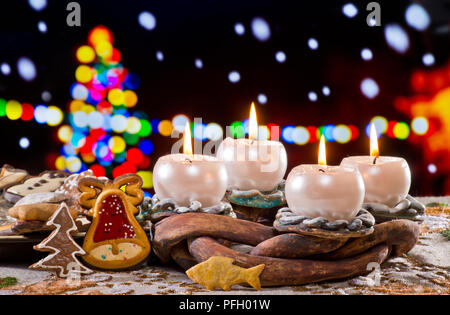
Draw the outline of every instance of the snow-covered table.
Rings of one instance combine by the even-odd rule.
[[[118,272],[99,272],[83,278],[81,282],[75,282],[69,283],[64,280],[59,280],[51,273],[27,269],[32,262],[16,263],[0,263],[0,278],[8,276],[15,277],[18,281],[17,285],[0,289],[0,294],[155,294],[199,294],[203,295],[244,294],[261,295],[282,294],[429,294],[450,294],[450,240],[439,232],[450,227],[450,215],[447,210],[441,212],[433,211],[427,213],[421,226],[421,235],[418,243],[406,256],[393,258],[382,264],[380,271],[376,269],[369,275],[343,281],[287,287],[264,288],[260,291],[255,291],[251,288],[236,286],[230,291],[208,291],[201,286],[192,282],[177,265],[170,266],[152,265],[134,271]],[[418,199],[425,204],[433,202],[450,204],[450,197],[428,197]],[[377,284],[377,278],[381,281]]]

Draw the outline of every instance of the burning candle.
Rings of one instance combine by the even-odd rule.
[[[217,158],[224,162],[228,175],[228,189],[248,190],[255,189],[261,191],[269,191],[274,189],[282,180],[285,174],[287,166],[287,156],[284,146],[279,141],[263,140],[258,140],[258,126],[255,108],[252,102],[250,113],[249,126],[249,139],[245,138],[235,139],[228,137],[220,144],[217,153]]]
[[[364,197],[364,183],[360,173],[355,167],[337,166],[327,166],[326,162],[325,141],[323,135],[320,140],[319,153],[319,164],[311,165],[306,164],[298,166],[292,169],[287,178],[285,188],[286,199],[288,206],[294,214],[302,216],[315,217],[323,217],[331,221],[342,219],[349,220],[356,216],[356,215],[361,208]]]
[[[397,205],[401,200],[405,199],[409,191],[411,182],[411,173],[408,164],[403,158],[387,156],[379,156],[377,133],[374,124],[372,124],[370,135],[370,156],[355,156],[347,157],[342,160],[341,165],[357,167],[362,174],[365,185],[365,194],[364,203],[371,203],[371,202],[384,204],[390,207]]]
[[[158,159],[153,170],[153,179],[155,192],[160,200],[168,198],[173,199],[179,206],[189,206],[190,202],[194,201],[198,201],[205,207],[216,205],[221,201],[226,191],[227,185],[227,173],[224,164],[215,157],[197,154],[193,154],[189,123],[186,123],[184,135],[183,154],[172,154],[163,156]]]

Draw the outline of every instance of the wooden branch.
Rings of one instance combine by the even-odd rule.
[[[199,262],[205,261],[213,256],[219,256],[230,257],[234,259],[236,265],[246,268],[249,268],[261,264],[265,264],[265,268],[260,277],[261,283],[264,286],[298,285],[334,279],[340,279],[368,274],[367,265],[372,262],[381,263],[389,256],[389,247],[383,244],[375,247],[358,256],[351,258],[335,261],[325,261],[275,258],[250,255],[237,252],[220,244],[210,237],[199,237],[197,238],[188,240],[189,251],[194,258]]]
[[[186,245],[186,241],[182,241],[172,247],[171,253],[171,257],[179,266],[185,270],[189,269],[198,263],[192,256],[189,252]]]
[[[273,228],[256,223],[220,215],[199,213],[186,213],[169,217],[159,222],[155,226],[155,230],[153,244],[154,252],[164,263],[170,260],[172,247],[184,239],[202,236],[208,236],[226,239],[235,242],[252,245],[256,245],[265,240],[274,236],[276,232]]]
[[[392,248],[392,255],[399,256],[407,252],[413,248],[417,241],[419,236],[419,227],[417,223],[409,220],[394,220],[375,225],[373,233],[367,236],[351,239],[341,248],[333,252],[326,254],[316,256],[313,258],[331,260],[340,259],[357,255],[367,250],[372,247],[382,243],[386,244]]]
[[[324,239],[316,237],[290,233],[276,236],[260,243],[249,253],[253,255],[283,258],[300,258],[322,253],[327,253],[337,249],[343,245],[348,239]]]

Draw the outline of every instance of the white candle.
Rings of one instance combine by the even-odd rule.
[[[287,166],[287,155],[283,144],[278,141],[262,140],[257,140],[257,136],[258,128],[254,106],[252,102],[249,125],[249,139],[240,139],[226,138],[220,145],[217,152],[217,158],[223,161],[228,174],[228,189],[232,189],[247,190],[256,189],[260,191],[269,191],[275,188],[282,180],[285,174]]]
[[[361,175],[357,169],[353,167],[337,166],[326,166],[324,139],[322,135],[319,153],[319,165],[300,165],[292,169],[286,180],[285,193],[288,206],[294,214],[313,218],[321,216],[331,221],[342,219],[345,220],[351,220],[358,212],[361,208],[364,197],[364,183]]]
[[[379,156],[376,130],[372,123],[371,130],[371,156],[353,156],[342,159],[341,166],[352,166],[358,168],[363,177],[365,188],[365,195],[364,202],[368,203],[372,202],[384,204],[390,207],[393,207],[406,197],[409,191],[411,183],[411,173],[408,164],[402,157]]]
[[[160,200],[168,198],[173,199],[179,206],[189,206],[190,202],[194,201],[198,201],[205,207],[216,205],[222,200],[226,191],[228,177],[225,167],[221,161],[211,156],[192,154],[192,147],[191,143],[189,125],[186,124],[184,139],[184,154],[171,154],[160,157],[156,163],[153,172],[153,180],[155,192],[157,196]]]

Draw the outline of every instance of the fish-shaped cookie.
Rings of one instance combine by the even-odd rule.
[[[212,256],[207,260],[194,266],[185,272],[191,280],[204,286],[209,290],[213,290],[216,288],[221,288],[226,291],[230,290],[233,285],[244,283],[247,283],[257,290],[261,289],[259,277],[265,266],[264,263],[248,269],[233,265],[234,260],[233,258],[218,256]]]

